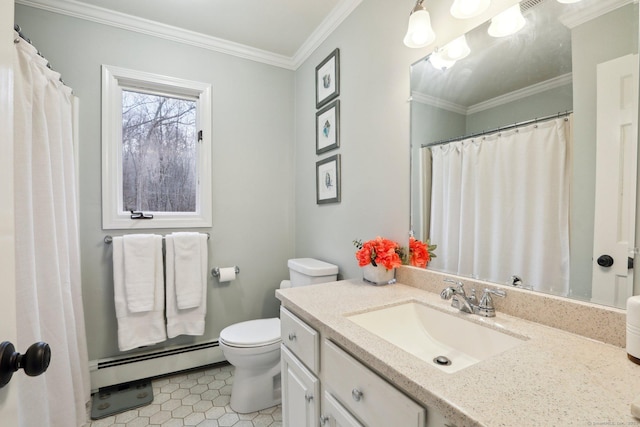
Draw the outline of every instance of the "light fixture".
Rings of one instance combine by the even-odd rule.
[[[490,26],[488,30],[489,35],[493,37],[503,37],[514,34],[524,27],[525,23],[525,19],[522,15],[519,3],[510,7],[504,11],[492,18]]]
[[[557,0],[559,3],[568,4],[576,3],[582,0]]]
[[[418,0],[410,15],[407,33],[404,38],[404,44],[411,48],[420,48],[428,45],[435,41],[436,36],[431,26],[430,17],[429,13],[422,4],[424,0]]]
[[[439,70],[444,71],[454,66],[457,61],[448,59],[443,55],[441,50],[436,49],[435,51],[430,54],[428,60],[433,67]]]
[[[490,0],[455,0],[450,9],[451,15],[459,19],[465,19],[474,17],[479,15],[488,9],[490,4]]]
[[[446,45],[440,50],[440,54],[443,59],[450,61],[457,61],[462,59],[469,55],[471,51],[467,43],[465,35],[463,35],[450,42]]]

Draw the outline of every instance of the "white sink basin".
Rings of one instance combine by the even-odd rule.
[[[380,308],[363,313],[345,316],[350,320],[391,343],[448,373],[452,373],[513,348],[526,340],[499,331],[464,319],[417,302],[406,302],[398,305]],[[442,356],[450,361],[449,365],[442,364],[446,360],[441,358],[438,363],[434,359]]]

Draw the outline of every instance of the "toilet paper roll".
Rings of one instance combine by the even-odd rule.
[[[232,281],[236,279],[236,274],[235,267],[228,267],[224,268],[220,268],[219,271],[219,281],[222,282],[227,282]]]

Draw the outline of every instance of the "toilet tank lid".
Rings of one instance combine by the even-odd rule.
[[[298,258],[288,260],[288,267],[293,270],[309,276],[325,276],[338,274],[338,266],[312,258]]]

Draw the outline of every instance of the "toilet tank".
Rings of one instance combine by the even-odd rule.
[[[294,287],[320,283],[329,282],[337,280],[338,267],[335,265],[311,258],[288,259],[288,265],[290,273],[291,286]]]

